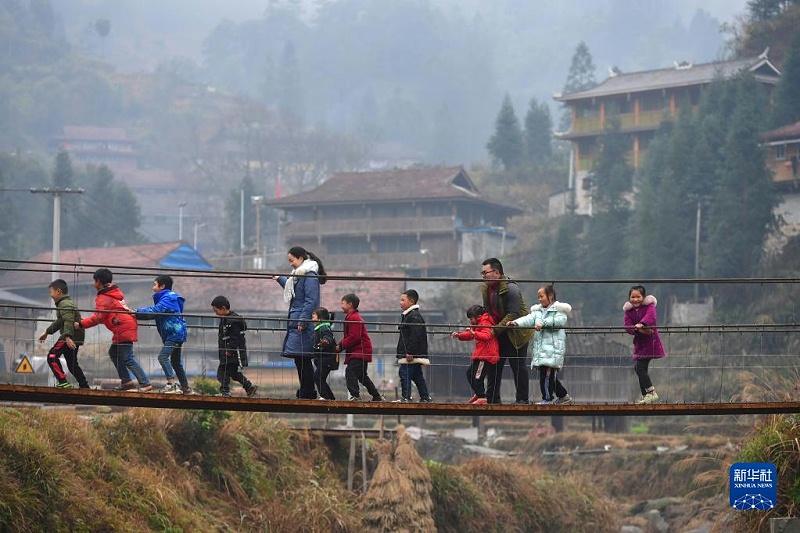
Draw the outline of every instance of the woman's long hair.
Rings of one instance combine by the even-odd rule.
[[[320,258],[316,255],[300,246],[294,246],[289,249],[288,253],[295,257],[305,259],[303,260],[310,259],[314,261],[318,264],[318,269],[317,276],[320,284],[325,284],[327,280],[327,274]]]

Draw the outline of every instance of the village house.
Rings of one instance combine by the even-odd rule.
[[[67,150],[73,162],[84,164],[105,165],[113,171],[134,170],[138,167],[138,157],[135,140],[128,138],[125,128],[93,126],[77,126],[69,125],[63,127],[60,134],[53,137],[51,141],[55,148]]]
[[[621,133],[630,140],[629,162],[637,169],[642,164],[649,144],[663,121],[676,119],[683,108],[696,109],[705,90],[716,79],[729,79],[744,71],[750,71],[759,83],[763,84],[769,95],[780,78],[780,72],[770,62],[766,51],[756,57],[694,65],[689,62],[675,63],[674,67],[630,73],[619,73],[615,68],[606,80],[593,88],[569,94],[557,95],[553,99],[570,107],[572,117],[570,131],[556,134],[556,138],[571,142],[570,169],[566,191],[551,196],[549,210],[551,216],[557,216],[573,210],[578,215],[592,215],[591,193],[592,189],[591,173],[597,154],[598,140],[612,120],[619,120]]]
[[[782,224],[781,228],[783,236],[788,237],[800,234],[800,170],[800,122],[762,133],[763,143],[767,150],[766,161],[773,175],[773,181],[782,193],[782,200],[780,204],[775,210],[775,214],[780,217]]]
[[[515,236],[506,231],[507,218],[523,213],[520,208],[490,199],[482,194],[462,167],[427,167],[400,170],[336,173],[315,189],[274,200],[268,204],[282,211],[282,236],[287,246],[299,245],[315,252],[324,259],[326,267],[341,270],[366,271],[384,270],[404,272],[409,275],[426,276],[453,275],[463,263],[478,263],[487,257],[504,255],[511,249]]]

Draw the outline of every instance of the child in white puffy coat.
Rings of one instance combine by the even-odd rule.
[[[533,341],[531,368],[539,368],[540,386],[542,397],[541,405],[567,405],[573,402],[566,389],[558,378],[558,371],[563,367],[564,361],[566,334],[563,328],[566,324],[572,309],[569,304],[556,301],[554,286],[549,284],[540,288],[537,293],[540,304],[532,305],[530,314],[508,323],[507,327],[533,327],[536,331]]]

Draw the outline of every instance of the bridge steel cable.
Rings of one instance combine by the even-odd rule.
[[[618,321],[611,325],[569,325],[565,327],[569,344],[564,371],[565,382],[576,402],[572,405],[536,405],[537,376],[531,375],[532,405],[475,405],[465,404],[464,375],[473,345],[450,340],[450,332],[462,330],[466,323],[428,322],[431,351],[428,383],[434,394],[434,404],[298,400],[290,397],[297,385],[292,362],[279,354],[286,325],[286,311],[242,313],[248,321],[248,348],[251,366],[246,369],[247,376],[259,385],[260,398],[225,398],[54,388],[27,384],[29,377],[8,372],[4,381],[14,381],[0,386],[0,402],[124,406],[181,409],[215,409],[285,413],[463,416],[655,416],[799,413],[800,405],[791,392],[771,390],[777,377],[800,384],[796,346],[798,327],[794,302],[787,302],[788,310],[773,320],[754,318],[738,323],[658,325],[668,356],[650,366],[664,403],[652,405],[630,404],[634,394],[630,339]],[[40,345],[34,339],[52,315],[52,307],[18,304],[0,306],[0,320],[6,352],[21,353],[20,345],[34,346],[32,353],[41,353],[50,344]],[[59,263],[73,285],[90,278],[96,267],[108,266],[115,271],[115,280],[168,273],[178,278],[195,277],[223,283],[230,278],[259,278],[272,287],[271,273],[246,271],[208,271]],[[213,314],[193,312],[184,315],[190,323],[190,337],[184,345],[184,357],[194,361],[194,375],[215,380],[217,319]],[[382,318],[365,320],[377,351],[369,370],[379,372],[386,392],[398,383],[395,350],[398,321]],[[101,383],[113,381],[116,373],[105,354],[110,336],[100,327],[87,330],[87,340],[79,355],[85,371]],[[690,283],[777,286],[798,283],[799,278],[744,279],[558,280],[558,287],[573,284]],[[141,322],[135,353],[148,375],[156,382],[163,375],[156,358],[161,344],[152,322]],[[54,263],[0,260],[0,270],[51,273]],[[593,391],[597,384],[615,378],[623,387],[612,401]],[[402,278],[407,285],[427,282],[482,283],[478,278]],[[330,276],[331,281],[397,281],[393,276]],[[336,394],[346,397],[341,375],[331,375]],[[504,388],[514,387],[509,371],[505,371]],[[334,329],[340,339],[343,320],[334,320]],[[82,315],[94,312],[83,303]],[[517,283],[534,284],[542,280],[521,280]],[[514,397],[504,390],[504,398]]]

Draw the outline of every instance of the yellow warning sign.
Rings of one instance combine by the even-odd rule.
[[[28,356],[23,355],[19,363],[16,368],[15,373],[34,373],[34,370],[30,362],[27,357]]]

